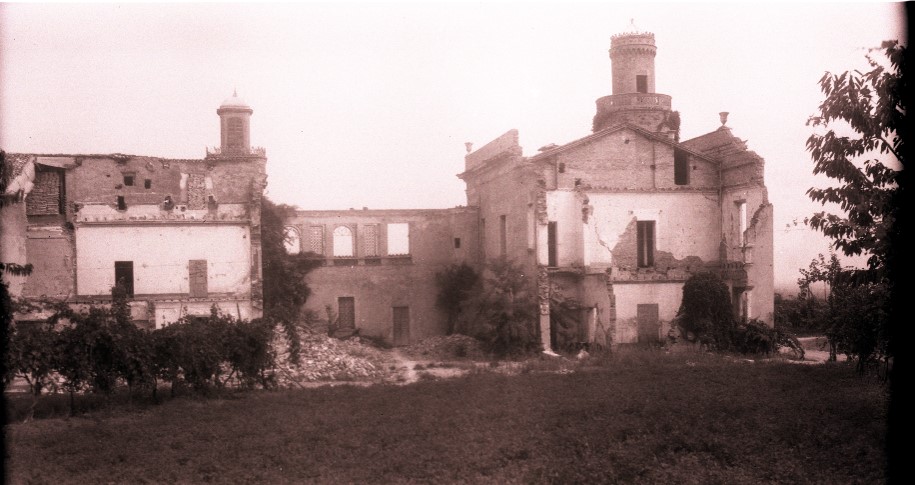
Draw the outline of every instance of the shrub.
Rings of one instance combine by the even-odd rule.
[[[677,315],[678,324],[684,330],[691,333],[700,341],[712,344],[719,349],[725,350],[730,348],[732,334],[736,327],[736,322],[730,301],[728,287],[716,273],[695,273],[685,283],[683,287],[683,299]]]
[[[462,332],[478,338],[483,344],[486,350],[500,356],[525,353],[536,350],[540,347],[539,337],[535,330],[538,316],[534,293],[521,267],[504,258],[488,262],[482,281],[474,287],[463,304],[457,326]]]

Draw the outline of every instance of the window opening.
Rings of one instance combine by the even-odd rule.
[[[507,253],[507,215],[500,215],[500,255],[505,256]]]
[[[144,188],[146,189],[150,189],[152,184],[152,183],[151,179],[145,179],[144,182]]]
[[[410,254],[409,234],[409,223],[392,223],[387,225],[387,255],[406,255]]]
[[[558,267],[557,236],[557,221],[550,221],[548,224],[548,266],[553,267]]]
[[[639,93],[647,93],[648,91],[647,75],[636,75],[636,91]]]
[[[133,261],[114,261],[115,269],[115,285],[122,285],[125,290],[128,297],[134,297],[134,286]]]
[[[336,257],[354,257],[354,240],[352,230],[346,226],[338,226],[333,233],[333,255]]]
[[[298,254],[301,249],[301,239],[299,235],[299,231],[293,226],[287,226],[284,230],[284,243],[285,249],[288,254]]]
[[[189,296],[192,298],[206,298],[208,295],[208,283],[207,260],[189,260],[188,268],[189,270]]]
[[[747,205],[746,201],[738,201],[739,223],[738,234],[739,246],[743,247],[746,243],[745,236],[745,232],[747,229]]]
[[[461,247],[461,238],[457,237],[459,238],[454,238],[454,248],[456,249],[460,249]]]
[[[676,185],[689,185],[689,159],[687,151],[675,149],[674,154],[674,177]]]
[[[325,255],[324,242],[324,226],[312,225],[309,229],[310,251],[320,255]]]
[[[378,225],[374,224],[371,224],[363,226],[363,256],[368,257],[373,257],[378,256]]]
[[[123,211],[127,209],[127,208],[124,196],[117,196],[117,210]]]
[[[127,186],[133,186],[134,184],[134,175],[124,175],[123,179],[124,181],[124,185]]]
[[[637,234],[638,256],[638,267],[650,267],[654,266],[655,232],[655,221],[637,221]]]

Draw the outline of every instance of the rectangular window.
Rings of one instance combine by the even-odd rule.
[[[747,229],[747,205],[746,201],[738,201],[738,216],[739,220],[738,235],[739,246],[742,247],[746,245],[745,236],[745,232]]]
[[[638,267],[650,267],[654,266],[655,234],[655,221],[637,221],[637,234],[638,256]]]
[[[325,255],[324,234],[324,226],[313,225],[309,227],[309,245],[310,251],[319,255]]]
[[[504,257],[507,253],[507,219],[506,215],[500,215],[500,255]]]
[[[125,187],[126,186],[133,186],[134,184],[134,175],[130,174],[125,174],[123,177]]]
[[[114,261],[115,269],[115,285],[122,285],[127,293],[128,297],[134,297],[134,284],[133,261]]]
[[[207,275],[207,260],[189,260],[188,268],[189,270],[189,296],[192,298],[205,298],[208,296]]]
[[[454,238],[454,248],[456,249],[460,249],[461,247],[461,238]]]
[[[680,149],[674,149],[674,176],[676,185],[689,185],[689,160],[688,153]]]
[[[639,93],[648,93],[648,88],[647,75],[636,75],[636,91]]]
[[[391,223],[387,225],[387,255],[410,255],[409,232],[409,223]]]
[[[557,221],[550,221],[548,224],[548,266],[553,267],[558,267],[557,237]]]
[[[152,184],[152,183],[151,179],[145,179],[144,182],[144,188],[146,189],[150,189]]]
[[[117,196],[117,210],[123,211],[127,209],[127,207],[124,196]]]
[[[363,226],[363,256],[368,257],[373,257],[378,256],[378,225],[373,224]]]

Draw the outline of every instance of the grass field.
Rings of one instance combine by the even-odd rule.
[[[878,381],[857,376],[846,364],[805,366],[785,363],[742,363],[712,355],[668,355],[658,352],[632,352],[568,374],[530,372],[515,376],[481,373],[454,380],[424,381],[409,386],[329,387],[297,391],[245,393],[218,399],[177,398],[157,407],[99,412],[72,419],[47,419],[6,426],[8,483],[462,483],[881,483],[884,477],[885,391]]]

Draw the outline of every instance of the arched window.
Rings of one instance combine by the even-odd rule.
[[[333,233],[333,253],[334,257],[354,257],[354,240],[352,230],[346,226],[338,226]]]
[[[284,243],[287,254],[298,254],[301,249],[301,240],[299,232],[295,227],[287,226],[284,231]]]

